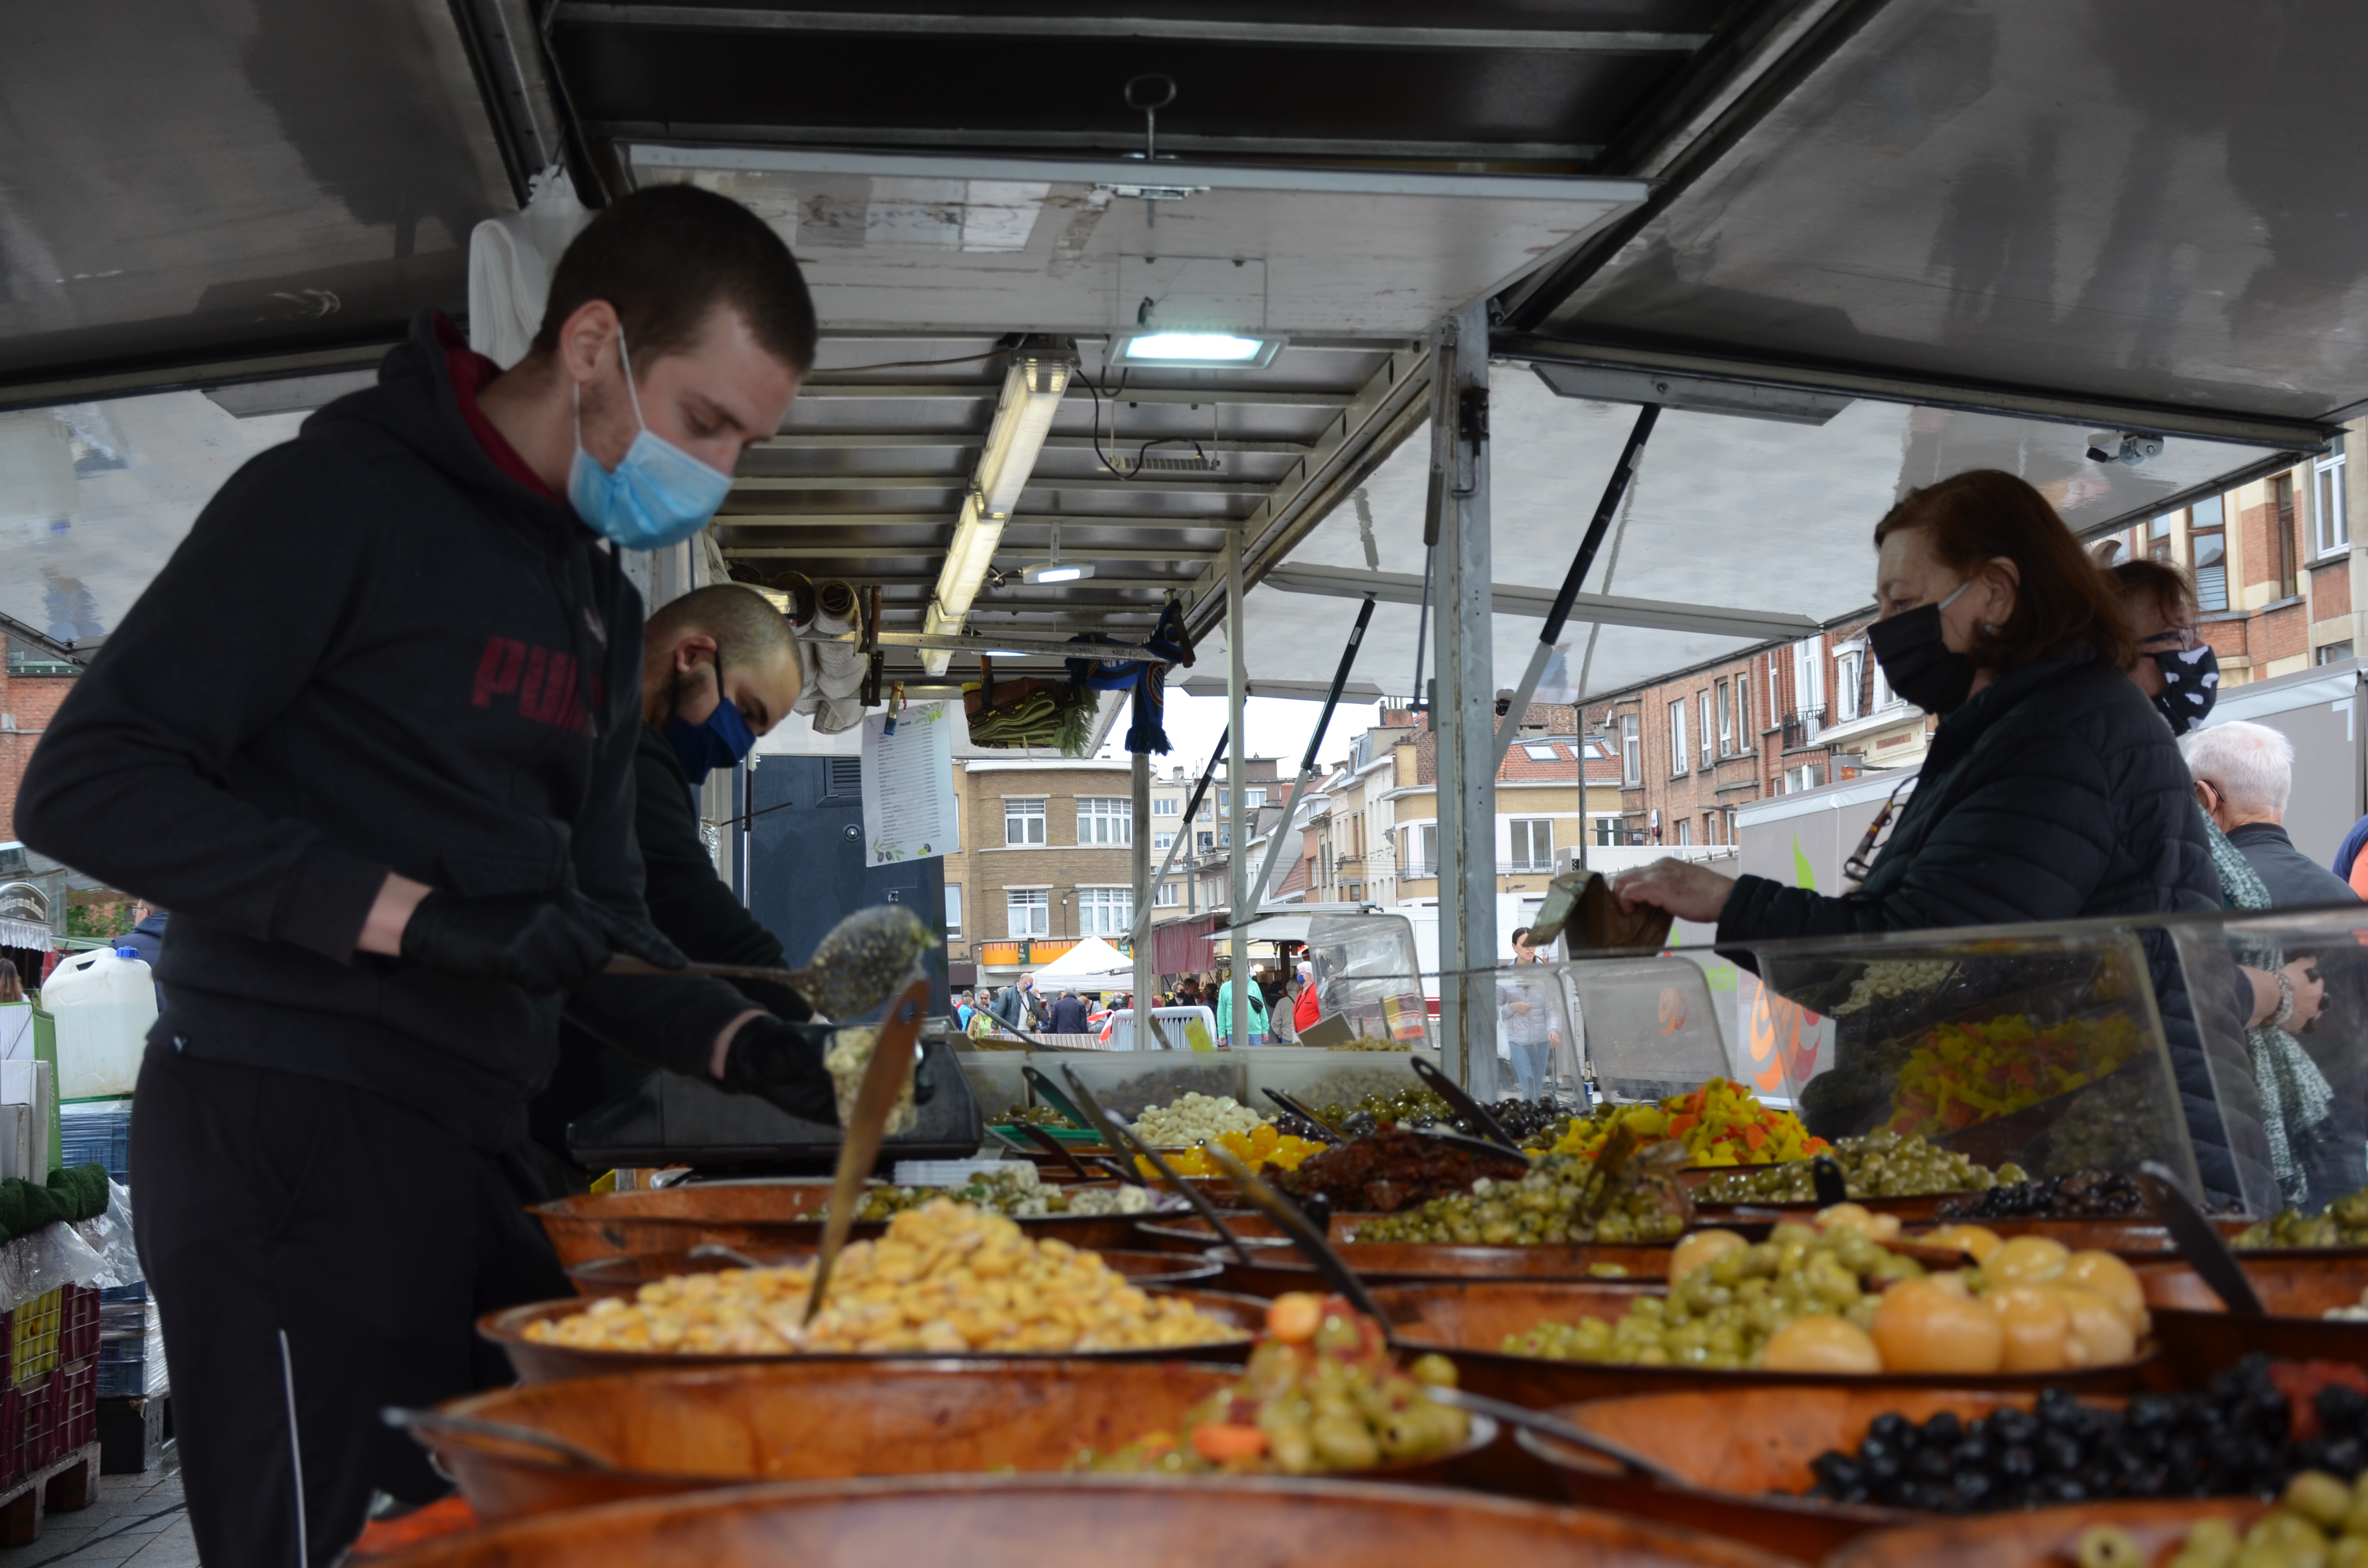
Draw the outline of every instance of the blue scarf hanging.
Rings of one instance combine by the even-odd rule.
[[[1128,753],[1165,755],[1172,749],[1164,729],[1164,675],[1170,663],[1190,667],[1195,662],[1194,648],[1178,603],[1172,599],[1167,605],[1155,630],[1141,644],[1162,656],[1163,661],[1069,659],[1068,671],[1072,682],[1098,690],[1133,689],[1131,726],[1124,743]],[[1118,640],[1096,632],[1070,639],[1078,643],[1114,643]]]

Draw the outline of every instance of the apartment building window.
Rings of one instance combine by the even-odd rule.
[[[1862,648],[1854,645],[1836,653],[1836,722],[1844,722],[1859,718],[1861,676],[1864,656]]]
[[[1510,821],[1510,866],[1517,870],[1549,870],[1553,868],[1552,819],[1520,819]]]
[[[1214,847],[1215,836],[1212,831],[1198,831],[1195,835],[1199,852],[1206,854]]]
[[[1739,673],[1734,678],[1734,710],[1737,725],[1736,748],[1738,752],[1755,751],[1748,692],[1748,678],[1747,674]]]
[[[2316,664],[2323,665],[2347,661],[2353,657],[2353,643],[2350,639],[2320,645],[2315,652]]]
[[[1641,784],[1641,753],[1638,715],[1627,714],[1621,718],[1622,782],[1631,786]]]
[[[1668,704],[1671,744],[1671,775],[1685,775],[1689,770],[1687,738],[1687,702],[1682,698]]]
[[[1594,819],[1593,841],[1596,846],[1606,847],[1627,841],[1622,819],[1610,816],[1600,816]]]
[[[1702,842],[1706,845],[1717,845],[1720,841],[1717,833],[1718,819],[1716,812],[1707,812],[1702,814]]]
[[[1717,683],[1718,716],[1718,750],[1722,756],[1731,756],[1736,752],[1734,722],[1735,718],[1734,693],[1729,681],[1723,679]]]
[[[962,890],[960,884],[949,884],[945,889],[945,935],[950,939],[960,939],[962,935]]]
[[[1050,936],[1049,894],[1045,889],[1007,890],[1007,935],[1011,937]]]
[[[2276,573],[2277,597],[2285,598],[2296,597],[2299,592],[2299,547],[2294,487],[2291,473],[2281,473],[2272,480],[2273,516],[2272,519],[2273,543],[2271,554]]]
[[[1267,790],[1262,788],[1250,788],[1246,790],[1246,806],[1252,809],[1260,808],[1267,804]]]
[[[1870,681],[1872,691],[1871,711],[1881,711],[1895,705],[1897,699],[1889,686],[1880,660],[1873,660]]]
[[[2323,555],[2349,548],[2348,505],[2346,493],[2344,437],[2339,434],[2332,438],[2328,452],[2314,461],[2316,495],[2315,520],[2315,553]]]
[[[1130,846],[1132,840],[1132,801],[1125,798],[1080,798],[1076,801],[1076,842],[1080,845]]]
[[[2172,532],[2174,520],[2171,515],[2166,514],[2153,517],[2148,525],[2146,540],[2146,554],[2148,559],[2167,563],[2171,562],[2173,554]]]
[[[1156,797],[1152,802],[1152,813],[1156,816],[1180,816],[1182,801],[1175,797]]]
[[[1703,688],[1699,695],[1701,727],[1701,751],[1705,767],[1713,762],[1714,756],[1713,748],[1714,743],[1713,700],[1711,691]]]
[[[1219,788],[1216,792],[1216,808],[1221,812],[1230,812],[1230,788]]]
[[[1730,845],[1737,844],[1737,825],[1736,812],[1735,808],[1727,808],[1725,812],[1725,842]]]
[[[1796,710],[1804,727],[1804,744],[1814,744],[1825,710],[1823,638],[1804,639],[1793,646],[1793,682]]]
[[[1124,887],[1084,887],[1077,890],[1080,935],[1108,937],[1125,935],[1133,923],[1132,889]]]
[[[1690,846],[1692,842],[1691,832],[1692,824],[1691,817],[1683,817],[1677,820],[1675,824],[1677,843],[1681,846]]]
[[[1417,823],[1406,827],[1406,876],[1426,878],[1437,875],[1437,831],[1435,823]]]
[[[1155,894],[1155,907],[1173,907],[1181,903],[1181,887],[1179,883],[1167,881],[1159,886]]]
[[[2189,539],[2191,570],[2196,585],[2199,609],[2206,613],[2226,612],[2229,607],[2226,565],[2224,502],[2219,496],[2197,503],[2191,510]]]
[[[1153,846],[1155,850],[1165,851],[1171,846],[1177,835],[1173,832],[1154,834]]]
[[[1007,800],[1005,803],[1006,818],[1007,846],[1042,846],[1045,842],[1045,801],[1042,799],[1028,800]]]

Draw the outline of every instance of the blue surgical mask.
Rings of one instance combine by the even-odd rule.
[[[666,738],[691,785],[695,788],[702,784],[712,768],[735,767],[750,754],[757,738],[735,704],[723,695],[720,653],[714,666],[719,701],[705,722],[694,725],[677,717],[668,719]]]
[[[651,551],[680,542],[698,533],[713,517],[731,489],[732,479],[650,431],[642,416],[621,328],[618,344],[625,383],[640,431],[614,472],[603,470],[584,448],[581,437],[580,384],[575,387],[575,449],[569,473],[568,498],[586,525],[622,548]]]

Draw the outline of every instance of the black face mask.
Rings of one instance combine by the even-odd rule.
[[[1930,713],[1947,714],[1964,703],[1976,671],[1967,655],[1949,650],[1943,639],[1941,611],[1972,585],[1971,578],[1942,600],[1920,606],[1871,624],[1865,634],[1892,691]]]
[[[2215,651],[2206,643],[2192,649],[2170,650],[2150,653],[2166,680],[2166,690],[2152,699],[2169,723],[2174,734],[2183,734],[2202,725],[2216,700],[2219,675]]]

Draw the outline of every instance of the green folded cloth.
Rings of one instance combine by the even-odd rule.
[[[108,1177],[105,1166],[96,1163],[88,1163],[78,1166],[52,1171],[49,1174],[48,1189],[58,1197],[66,1209],[64,1218],[76,1221],[92,1218],[104,1213],[108,1201]]]

